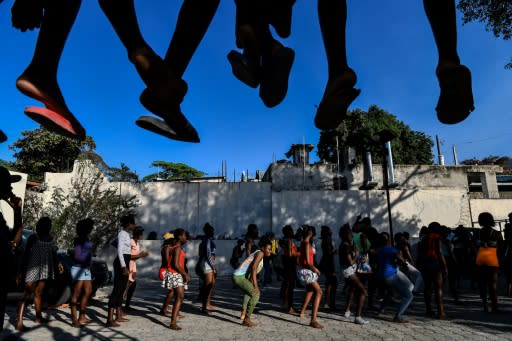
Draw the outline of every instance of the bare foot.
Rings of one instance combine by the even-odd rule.
[[[85,139],[85,130],[80,123],[69,110],[67,106],[60,90],[57,84],[52,82],[38,80],[35,76],[31,75],[31,71],[27,70],[17,79],[16,84],[17,88],[25,95],[43,103],[48,109],[58,114],[67,123],[63,124],[55,121],[42,118],[36,121],[48,129],[59,133],[63,133],[57,129],[59,128],[80,139]]]
[[[78,321],[79,324],[81,325],[88,324],[92,322],[93,321],[87,318],[80,318]]]
[[[311,327],[319,329],[323,329],[323,326],[316,321],[316,320],[312,321],[311,320],[310,325]]]
[[[121,325],[114,320],[112,321],[107,321],[106,326],[109,327],[118,327]]]
[[[182,330],[182,328],[175,323],[171,323],[169,326],[170,329],[175,330]]]
[[[256,327],[256,324],[251,321],[249,317],[245,317],[242,324],[247,327]]]
[[[245,316],[245,311],[242,311],[240,315],[240,320],[244,321],[243,320],[245,319],[246,315]]]
[[[35,318],[34,322],[38,324],[45,324],[50,322],[51,321],[47,318],[38,317],[40,318]]]
[[[72,325],[72,327],[76,328],[80,328],[81,326],[81,324],[77,321],[73,321],[71,325]]]
[[[114,320],[117,322],[127,322],[130,320],[123,317],[119,317]]]
[[[299,313],[299,317],[304,318],[308,317],[308,313],[304,311],[302,311]]]

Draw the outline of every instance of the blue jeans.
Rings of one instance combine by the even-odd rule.
[[[413,295],[411,290],[412,284],[409,279],[405,276],[399,276],[398,273],[391,276],[383,278],[383,281],[388,289],[391,291],[397,292],[402,298],[399,304],[398,310],[395,315],[395,318],[402,318],[402,316],[412,301]],[[391,299],[391,292],[384,296],[384,299],[381,304],[379,311],[382,312],[389,303]]]

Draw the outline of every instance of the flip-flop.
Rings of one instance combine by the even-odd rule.
[[[167,138],[179,141],[188,142],[199,143],[200,141],[196,131],[195,135],[181,135],[174,131],[165,121],[155,117],[151,116],[140,116],[136,121],[137,125],[142,128],[157,134],[167,137]],[[191,125],[190,127],[191,129],[195,130]]]
[[[317,128],[323,130],[336,129],[343,121],[346,117],[348,108],[353,101],[358,97],[362,90],[354,88],[354,86],[357,80],[355,73],[351,70],[351,74],[347,75],[343,75],[336,79],[324,96],[317,109],[314,121]]]
[[[286,96],[288,88],[288,81],[294,60],[295,54],[293,49],[284,46],[274,53],[267,59],[263,59],[262,68],[262,77],[261,79],[259,95],[265,105],[270,108],[274,107],[283,101]]]
[[[24,109],[24,113],[33,120],[37,122],[47,129],[56,133],[72,138],[83,140],[85,139],[85,131],[80,125],[81,130],[77,131],[76,127],[68,120],[60,114],[50,109],[41,107],[29,106]]]
[[[458,66],[439,72],[438,76],[440,88],[440,96],[436,108],[437,116],[440,122],[446,124],[456,124],[466,119],[475,108],[473,99],[471,73],[469,69],[463,65]]]
[[[5,133],[1,130],[0,131],[0,143],[2,143],[6,141],[7,141],[7,137]]]
[[[180,110],[179,104],[172,101],[171,99],[166,103],[159,101],[152,91],[147,89],[140,95],[140,101],[143,106],[152,113],[162,118],[165,122],[165,126],[164,126],[154,118],[149,120],[150,116],[143,116],[136,121],[139,121],[142,117],[142,127],[138,122],[137,124],[145,129],[152,131],[172,139],[180,141],[199,143],[200,141],[197,131],[189,122]]]
[[[252,65],[247,57],[236,51],[232,50],[228,53],[227,58],[231,66],[233,75],[239,80],[245,84],[252,88],[257,88],[260,83],[260,69],[259,65]]]

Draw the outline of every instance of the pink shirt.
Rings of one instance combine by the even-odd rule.
[[[129,281],[134,282],[136,279],[136,261],[134,260],[130,260],[129,267],[129,272],[130,270],[129,277]],[[138,255],[140,252],[140,247],[138,242],[137,242],[133,239],[131,239],[131,255],[134,256]]]

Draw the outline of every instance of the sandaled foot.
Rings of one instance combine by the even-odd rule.
[[[0,131],[0,143],[2,143],[6,141],[7,141],[7,137],[5,133],[1,130]]]
[[[175,330],[182,330],[182,328],[175,323],[171,323],[169,326],[170,329]]]
[[[49,111],[39,110],[31,110],[27,113],[27,109],[32,109],[36,107],[30,107],[24,110],[26,114],[44,127],[51,131],[73,137],[81,140],[85,139],[85,130],[80,123],[69,110],[60,91],[56,85],[47,89],[32,79],[29,75],[25,73],[19,77],[16,83],[17,88],[25,95],[43,103]]]
[[[249,58],[243,54],[233,50],[228,53],[227,58],[231,66],[233,75],[239,80],[245,84],[252,88],[257,88],[260,83],[260,66],[250,62]]]
[[[251,319],[247,317],[245,318],[244,319],[242,323],[243,326],[250,327],[255,327],[258,325],[254,323],[250,320]]]
[[[154,91],[164,91],[164,88],[167,87],[170,76],[170,71],[169,69],[161,57],[156,54],[150,47],[143,47],[145,48],[140,48],[134,51],[128,56],[129,60],[133,63],[140,77],[146,85]]]
[[[196,131],[196,136],[194,139],[194,134],[191,134],[191,136],[185,136],[180,135],[176,132],[164,121],[158,118],[150,116],[140,116],[136,121],[136,125],[142,128],[152,132],[166,137],[174,140],[186,142],[190,142],[199,143],[199,138]]]
[[[170,100],[166,102],[161,101],[150,91],[147,89],[143,91],[140,97],[141,104],[152,113],[160,117],[164,120],[167,127],[150,120],[145,127],[137,123],[141,127],[165,136],[171,139],[186,142],[200,143],[200,140],[197,131],[190,123],[183,114],[178,103]],[[157,125],[153,131],[153,125]],[[162,129],[164,130],[162,132],[158,131]]]
[[[317,128],[323,130],[336,129],[343,121],[346,117],[348,108],[353,101],[358,97],[361,91],[354,88],[358,77],[352,69],[349,69],[327,85],[323,98],[317,109],[314,121]]]
[[[317,322],[319,321],[313,320],[315,321],[311,321],[310,324],[311,327],[319,329],[323,329],[324,327],[319,323]]]
[[[286,96],[288,88],[288,81],[295,55],[293,49],[287,47],[281,46],[267,58],[263,58],[262,67],[262,74],[259,95],[265,105],[270,108],[274,107],[283,101]]]
[[[465,65],[439,65],[436,72],[439,81],[440,91],[440,96],[436,108],[437,116],[440,122],[446,124],[456,124],[466,119],[474,109],[474,103],[472,89],[472,83],[470,70]]]

